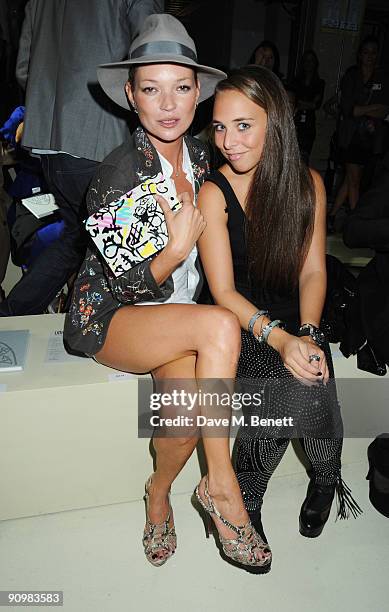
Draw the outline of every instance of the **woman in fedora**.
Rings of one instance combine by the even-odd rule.
[[[193,119],[197,103],[211,96],[218,81],[225,76],[223,72],[198,64],[195,45],[180,22],[170,15],[152,15],[145,20],[143,29],[131,45],[129,60],[101,66],[98,72],[99,80],[107,95],[125,109],[129,103],[138,115],[140,124],[130,140],[114,151],[103,161],[91,184],[87,197],[88,210],[91,215],[146,179],[162,171],[164,176],[173,180],[182,208],[174,214],[162,198],[156,198],[164,213],[169,235],[167,246],[151,260],[144,261],[116,279],[93,246],[89,249],[76,281],[70,310],[66,318],[64,338],[71,351],[85,354],[112,368],[138,373],[151,372],[158,383],[167,379],[234,379],[240,350],[240,330],[237,318],[227,310],[219,307],[194,305],[199,278],[195,264],[197,258],[196,243],[206,224],[194,204],[198,191],[209,171],[207,154],[200,142],[186,135]],[[230,460],[228,437],[203,437],[209,475],[201,480],[199,498],[213,519],[226,557],[238,566],[253,572],[261,572],[270,566],[271,553],[250,523]],[[171,484],[196,447],[197,436],[153,438],[156,455],[156,470],[146,484],[146,523],[143,540],[147,559],[154,565],[162,565],[176,550],[176,537],[169,495]]]

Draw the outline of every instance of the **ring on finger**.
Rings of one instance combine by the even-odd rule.
[[[313,354],[309,355],[309,363],[312,363],[313,361],[320,362],[320,356],[317,354]]]

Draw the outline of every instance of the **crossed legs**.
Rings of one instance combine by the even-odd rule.
[[[99,362],[120,370],[142,373],[151,371],[157,380],[173,378],[234,380],[240,351],[240,326],[237,318],[228,310],[214,306],[186,305],[170,304],[157,306],[126,306],[119,309],[112,319],[105,344],[96,356]],[[248,518],[230,458],[229,439],[225,437],[204,437],[204,447],[209,473],[209,490],[220,512],[232,523],[240,525],[245,524]],[[155,438],[153,443],[156,451],[156,469],[150,489],[149,517],[152,522],[160,523],[166,519],[168,508],[167,494],[173,481],[192,453],[197,443],[197,435],[184,438]],[[224,527],[225,537],[233,537],[228,528]]]

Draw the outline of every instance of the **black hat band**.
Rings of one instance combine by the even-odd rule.
[[[129,59],[135,59],[139,57],[144,57],[148,55],[168,54],[177,55],[181,55],[197,62],[197,56],[194,51],[185,45],[179,43],[167,41],[161,41],[159,42],[152,42],[144,44],[136,48],[131,54]]]

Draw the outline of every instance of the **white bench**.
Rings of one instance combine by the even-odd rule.
[[[366,266],[376,253],[369,248],[355,248],[351,249],[346,247],[340,234],[327,235],[327,244],[326,251],[327,253],[336,257],[343,263],[348,266],[361,268]]]
[[[25,317],[0,318],[0,329],[31,329],[31,338],[25,371],[0,374],[0,520],[122,502],[140,499],[143,494],[143,485],[152,468],[148,439],[137,438],[137,376],[122,375],[89,359],[75,358],[68,362],[46,363],[48,339],[63,327],[63,315],[40,315]],[[200,476],[198,459],[195,453],[174,484],[174,492],[182,493],[192,491]],[[366,457],[367,440],[346,440],[343,459],[344,463],[360,461]],[[305,469],[290,447],[276,474],[291,474]],[[363,376],[355,369],[354,358],[346,360],[335,353],[336,370],[340,376]]]

